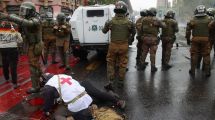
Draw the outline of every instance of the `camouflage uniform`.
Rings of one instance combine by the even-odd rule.
[[[141,32],[142,22],[143,18],[147,16],[147,10],[142,10],[140,13],[141,17],[138,19],[137,19],[136,23],[137,37],[136,37],[138,41],[137,46],[136,45],[137,49],[136,64],[137,66],[137,68],[140,63],[140,57],[142,54],[142,46],[143,42],[141,38]]]
[[[140,38],[143,39],[143,43],[142,48],[143,50],[140,63],[141,65],[141,67],[139,68],[144,69],[145,67],[145,65],[144,65],[146,57],[147,57],[148,52],[150,52],[151,69],[151,72],[153,72],[157,71],[157,69],[155,65],[155,60],[157,48],[158,43],[158,39],[157,37],[159,32],[159,28],[161,28],[165,27],[165,24],[163,23],[154,16],[153,16],[149,15],[151,16],[145,17],[142,21],[142,26],[141,31],[143,32],[143,36]]]
[[[64,20],[61,22],[58,21],[56,25],[53,28],[53,32],[56,37],[57,37],[56,40],[56,45],[57,47],[61,58],[62,64],[60,67],[61,68],[66,67],[66,69],[70,69],[68,61],[69,47],[70,34],[71,30],[71,26]],[[64,13],[59,13],[62,14]]]
[[[194,76],[195,74],[195,69],[197,62],[199,54],[202,56],[203,56],[204,72],[206,73],[206,76],[210,76],[210,49],[209,32],[208,27],[209,23],[213,20],[208,16],[206,15],[202,16],[198,16],[198,13],[194,18],[187,23],[186,33],[186,37],[188,44],[190,43],[190,39],[191,33],[192,31],[192,44],[190,49],[191,59],[191,68],[189,72],[190,74]]]
[[[42,53],[42,49],[41,32],[41,22],[34,13],[36,9],[35,10],[35,5],[31,2],[23,2],[21,5],[20,10],[21,8],[20,12],[25,11],[23,10],[21,9],[26,9],[25,13],[20,13],[24,18],[14,15],[12,15],[0,14],[1,17],[4,17],[10,21],[12,21],[23,26],[25,28],[23,28],[26,35],[26,38],[29,45],[28,53],[30,69],[32,85],[32,88],[31,88],[26,92],[29,93],[39,92],[40,87],[39,85],[41,73],[42,73],[39,61],[39,59]],[[30,14],[27,15],[26,13],[32,13],[32,15]],[[28,10],[30,10],[33,12],[29,12]]]
[[[56,38],[53,33],[54,20],[50,19],[44,19],[46,20],[42,21],[42,37],[44,44],[44,59],[45,63],[47,63],[49,50],[51,49],[52,51],[52,62],[53,64],[57,62],[55,61],[56,57]]]
[[[214,28],[211,28],[209,32],[209,38],[211,47],[211,51],[213,47],[215,47],[214,40],[215,36],[215,32]],[[211,19],[214,19],[215,11],[215,9],[213,8],[208,8],[207,10],[207,14],[210,18],[211,16]],[[197,64],[197,66],[196,66],[198,70],[200,68],[202,59],[202,55],[200,54],[199,54]],[[202,71],[204,69],[204,65],[202,62]],[[215,49],[214,50],[214,57],[215,55]]]
[[[171,54],[171,50],[176,39],[175,33],[178,32],[178,25],[177,21],[172,18],[166,17],[165,18],[163,21],[166,25],[166,28],[162,28],[162,33],[161,37],[162,43],[162,64],[164,68],[170,68],[171,66],[169,64]]]
[[[108,53],[106,58],[107,62],[107,71],[108,79],[111,81],[113,81],[115,77],[116,73],[115,74],[116,70],[115,68],[117,63],[119,66],[119,80],[122,81],[124,80],[128,59],[128,40],[131,34],[135,33],[135,30],[133,24],[126,18],[124,14],[116,14],[114,18],[110,21],[106,22],[106,23],[103,29],[103,32],[106,33],[110,30],[111,30],[111,41],[109,45]]]

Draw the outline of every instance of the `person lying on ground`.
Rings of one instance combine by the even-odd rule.
[[[118,107],[123,109],[125,106],[125,101],[120,99],[119,98],[115,96],[99,90],[93,86],[90,82],[85,80],[80,82],[75,80],[71,76],[64,74],[58,74],[56,75],[48,73],[46,73],[42,75],[43,81],[47,81],[44,86],[42,90],[42,94],[44,99],[43,112],[44,110],[45,115],[50,115],[50,111],[53,107],[55,104],[55,100],[60,98],[60,101],[62,101],[62,104],[58,105],[56,110],[55,111],[54,116],[56,120],[66,120],[66,117],[71,116],[76,120],[90,120],[92,119],[92,115],[90,111],[89,106],[94,102],[92,101],[98,100],[102,102],[109,102]]]

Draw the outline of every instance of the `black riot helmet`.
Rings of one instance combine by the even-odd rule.
[[[174,19],[175,15],[175,12],[172,10],[168,10],[165,16],[166,18],[170,18]]]
[[[194,15],[197,17],[206,16],[207,15],[206,12],[207,11],[205,6],[204,5],[200,5],[198,6],[197,6],[194,12]]]
[[[140,16],[144,17],[148,15],[148,10],[146,9],[144,9],[140,11]]]
[[[64,23],[66,19],[66,17],[64,13],[59,13],[57,16],[57,22],[60,23]]]
[[[29,18],[33,16],[35,16],[36,10],[35,4],[31,2],[23,2],[20,7],[19,15],[25,18]]]
[[[157,12],[156,8],[150,8],[148,11],[148,15],[151,16],[156,16]]]
[[[208,8],[207,11],[207,15],[214,17],[215,15],[215,8]]]
[[[117,14],[126,14],[127,12],[127,4],[126,3],[122,1],[118,1],[115,5],[114,12]]]

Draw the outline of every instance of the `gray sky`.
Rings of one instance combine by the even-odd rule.
[[[158,0],[130,0],[132,6],[134,10],[139,11],[143,9],[147,9],[151,7],[156,7],[157,1]],[[168,0],[171,1],[173,0]]]
[[[157,0],[130,0],[132,7],[134,10],[139,11],[143,9],[147,9],[151,7],[156,7]]]

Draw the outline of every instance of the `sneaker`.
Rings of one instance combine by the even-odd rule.
[[[124,109],[126,107],[126,103],[125,100],[120,100],[117,102],[117,106],[121,109]]]

